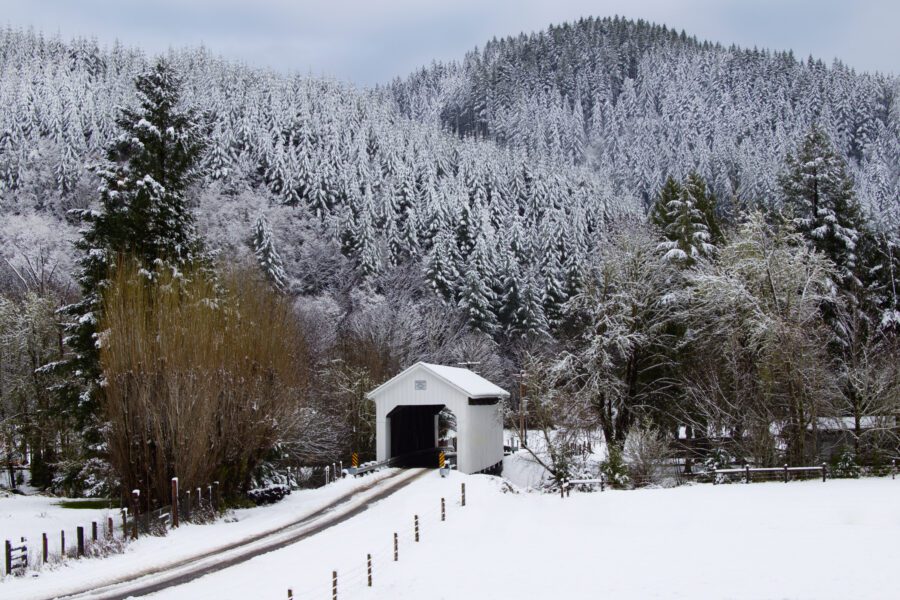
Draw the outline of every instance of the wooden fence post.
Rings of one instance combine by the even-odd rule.
[[[822,481],[824,482],[826,481],[827,471],[827,465],[824,461],[822,464]]]
[[[191,489],[186,490],[185,514],[185,520],[190,522],[191,516],[192,500],[191,493]]]
[[[219,485],[219,481],[213,481],[214,501],[215,502],[214,507],[217,512],[220,510],[221,502]]]
[[[466,505],[466,504],[465,483],[461,483],[461,506],[466,506]]]
[[[108,539],[112,539],[114,537],[114,533],[113,528],[114,528],[113,519],[112,517],[108,517],[107,522],[107,527],[106,536]]]
[[[77,557],[84,557],[85,551],[84,528],[81,526],[76,527],[77,551]]]
[[[288,600],[293,600],[293,592],[291,588],[288,588],[287,593]]]
[[[394,553],[394,562],[397,562],[399,557],[398,548],[398,535],[395,531],[393,535]]]
[[[896,471],[896,459],[892,459],[892,479],[895,479]]]
[[[12,572],[12,548],[10,540],[5,540],[5,574],[8,575]]]
[[[442,496],[441,501],[441,521],[445,521],[445,500]]]
[[[127,522],[127,509],[123,507],[120,511],[122,518],[123,540],[127,539],[128,535]]]
[[[46,533],[42,533],[42,564],[46,564],[48,560],[48,538]]]
[[[338,578],[337,571],[333,571],[332,576],[332,600],[338,600]]]
[[[419,522],[418,515],[414,515],[414,524],[415,538],[415,542],[419,542]]]
[[[785,463],[783,468],[784,478],[784,483],[788,483],[788,465],[786,464]]]
[[[367,569],[368,583],[368,587],[372,587],[372,559],[371,554],[367,554]]]
[[[139,535],[139,526],[140,504],[140,490],[135,488],[132,492],[132,502],[133,506],[132,511],[133,524],[132,529],[132,539],[137,540]]]
[[[98,526],[96,521],[92,521],[92,542],[97,542],[98,538]]]
[[[61,548],[61,552],[60,553],[62,558],[65,559],[66,555],[65,546],[65,534],[64,530],[61,530],[60,537]]]
[[[179,508],[178,504],[179,480],[178,476],[171,479],[171,489],[172,523],[172,528],[179,528]]]
[[[749,464],[745,464],[745,483],[748,484],[751,482],[750,468]]]

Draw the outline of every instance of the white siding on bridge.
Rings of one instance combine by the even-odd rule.
[[[387,415],[398,406],[443,405],[453,412],[457,419],[457,468],[463,473],[474,473],[493,466],[503,460],[502,413],[502,400],[509,397],[509,393],[469,370],[419,362],[366,395],[376,403],[376,444],[377,460],[382,461],[390,458],[390,419]],[[469,399],[500,398],[499,403],[488,405],[470,405]]]

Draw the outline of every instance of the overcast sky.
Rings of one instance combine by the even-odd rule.
[[[900,0],[455,0],[0,0],[0,20],[14,27],[33,27],[44,32],[97,37],[104,44],[116,39],[154,53],[176,46],[204,44],[216,53],[284,71],[312,72],[364,84],[382,83],[434,60],[459,59],[466,51],[494,37],[544,29],[547,25],[589,16],[623,15],[632,18],[642,18],[685,30],[699,38],[730,44],[794,50],[798,58],[812,54],[829,62],[836,57],[860,70],[900,73]]]

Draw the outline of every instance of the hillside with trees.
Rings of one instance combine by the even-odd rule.
[[[364,394],[412,362],[476,363],[481,373],[511,389],[527,389],[529,419],[538,430],[553,431],[544,460],[559,481],[577,468],[566,443],[582,432],[602,430],[613,462],[640,438],[703,437],[721,452],[762,464],[803,463],[824,458],[811,435],[825,418],[850,417],[853,456],[871,463],[897,448],[896,425],[864,429],[865,417],[889,418],[900,410],[900,377],[896,363],[900,317],[900,99],[897,79],[793,58],[789,53],[721,47],[639,21],[591,19],[489,44],[457,64],[435,64],[389,86],[369,91],[326,79],[279,74],[218,59],[201,47],[152,58],[136,50],[7,29],[0,34],[0,456],[7,465],[30,463],[33,485],[73,494],[108,494],[123,484],[164,493],[167,476],[219,477],[229,494],[242,494],[285,464],[319,464],[373,449],[373,412]],[[216,449],[203,456],[195,432]],[[517,393],[508,410],[523,410]]]

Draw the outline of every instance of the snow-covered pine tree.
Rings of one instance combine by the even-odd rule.
[[[492,335],[496,332],[498,326],[492,305],[493,301],[492,292],[482,277],[476,269],[469,269],[464,276],[458,306],[466,315],[470,328]]]
[[[717,199],[707,185],[705,181],[697,171],[690,171],[684,183],[684,188],[693,199],[696,207],[701,213],[709,235],[709,243],[714,246],[719,246],[724,240],[724,236],[717,213]]]
[[[459,284],[459,275],[455,253],[456,247],[453,237],[448,230],[442,230],[435,239],[425,263],[425,276],[434,291],[446,302],[450,302],[455,298],[457,288]]]
[[[517,313],[522,302],[521,285],[520,287],[521,273],[519,267],[512,252],[509,248],[501,249],[502,254],[498,263],[498,278],[501,279],[502,289],[498,299],[499,308],[498,313],[499,322],[508,332],[513,327]]]
[[[542,260],[539,266],[538,280],[540,287],[539,291],[545,325],[555,327],[563,319],[563,305],[568,299],[565,290],[564,276],[560,262],[560,253],[559,246],[561,242],[562,228],[546,228],[547,237],[545,241],[545,249],[542,255]]]
[[[498,326],[496,311],[497,299],[490,284],[496,277],[487,244],[486,237],[483,233],[478,239],[467,266],[460,292],[459,306],[468,317],[470,328],[492,334],[497,332]]]
[[[680,185],[673,176],[669,175],[666,180],[649,212],[649,221],[663,232],[665,232],[671,223],[671,220],[668,208],[671,202],[677,202],[681,195],[682,189]]]
[[[658,245],[659,250],[664,251],[667,260],[685,266],[691,266],[699,259],[711,255],[714,250],[707,222],[707,216],[698,205],[699,198],[701,205],[709,203],[705,195],[705,184],[701,185],[695,180],[685,185],[678,185],[671,176],[666,182],[657,199],[650,214],[650,219],[653,224],[660,228],[665,240]]]
[[[797,229],[812,246],[830,259],[837,267],[840,287],[853,296],[864,285],[860,275],[858,248],[864,224],[853,190],[853,182],[844,162],[837,154],[828,136],[820,126],[814,126],[805,136],[795,154],[789,153],[786,158],[786,171],[779,177],[786,204],[794,211],[794,222]]]
[[[520,283],[520,302],[515,312],[510,328],[510,332],[513,337],[532,339],[548,335],[550,325],[545,315],[541,290],[535,284],[530,276]]]
[[[65,365],[75,373],[80,388],[78,406],[82,417],[89,417],[96,412],[96,392],[100,377],[97,331],[101,308],[101,296],[117,255],[130,255],[148,265],[161,261],[177,265],[183,265],[200,257],[203,248],[184,194],[204,147],[194,112],[179,109],[179,81],[172,65],[160,58],[148,71],[136,77],[138,107],[122,109],[117,122],[122,134],[109,146],[106,161],[97,171],[101,181],[99,210],[87,209],[75,211],[85,225],[76,246],[80,252],[78,280],[82,290],[81,300],[62,309],[70,320],[66,326],[66,344],[75,352]]]
[[[256,258],[263,272],[277,290],[284,291],[287,286],[287,277],[283,267],[283,262],[275,247],[272,232],[265,216],[260,213],[255,224],[251,244]]]

